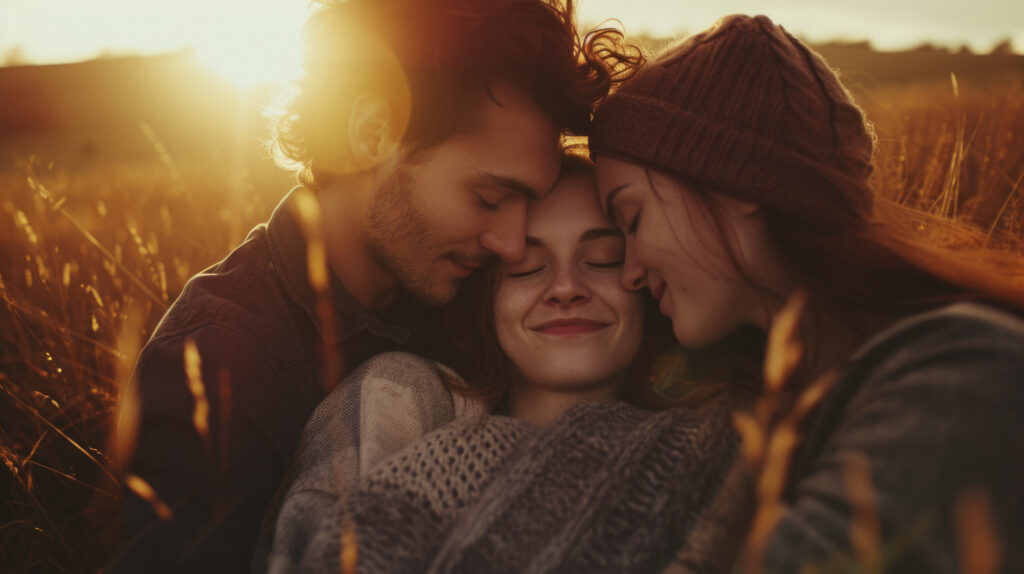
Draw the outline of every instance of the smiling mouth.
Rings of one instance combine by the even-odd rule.
[[[546,322],[530,328],[530,329],[543,334],[557,336],[570,336],[586,334],[596,332],[607,328],[611,324],[603,322],[587,319],[574,318],[570,319],[558,319]]]

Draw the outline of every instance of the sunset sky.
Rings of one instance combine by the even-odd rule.
[[[0,0],[0,59],[18,45],[25,60],[34,63],[66,62],[91,58],[102,53],[151,53],[193,47],[204,62],[242,82],[281,77],[295,68],[298,57],[298,37],[306,12],[306,0],[18,0]],[[701,30],[727,12],[765,13],[794,33],[813,41],[836,39],[869,39],[879,49],[901,49],[928,42],[955,47],[964,44],[984,53],[1001,40],[1010,38],[1018,52],[1024,51],[1024,0],[985,0],[975,3],[934,0],[721,0],[713,2],[688,2],[677,0],[578,0],[579,21],[592,24],[608,18],[619,18],[628,33],[646,32],[661,36]]]

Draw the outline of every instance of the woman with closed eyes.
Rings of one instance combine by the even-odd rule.
[[[541,425],[554,419],[569,406],[581,401],[604,400],[624,396],[627,377],[644,341],[644,295],[624,290],[618,281],[624,254],[624,236],[603,214],[596,200],[592,168],[583,159],[566,158],[561,180],[545,197],[531,205],[527,220],[526,247],[523,259],[515,263],[500,263],[485,271],[477,283],[469,286],[466,300],[451,310],[457,340],[465,341],[467,380],[455,388],[481,399],[490,411]]]
[[[835,381],[810,418],[787,474],[777,515],[745,566],[759,572],[852,571],[935,573],[960,571],[969,555],[970,529],[983,522],[1002,551],[992,571],[1024,572],[1024,528],[1024,423],[1024,289],[1019,256],[983,254],[1007,265],[998,269],[901,228],[906,212],[875,196],[871,180],[874,138],[871,127],[833,70],[811,49],[765,17],[735,15],[667,50],[630,78],[596,110],[591,138],[601,204],[626,236],[623,288],[651,291],[681,344],[694,350],[721,343],[741,329],[767,333],[773,318],[793,294],[803,293],[807,305],[796,327],[804,358],[789,378],[789,391],[798,395],[819,381]],[[871,513],[871,542],[861,538],[864,512]],[[965,523],[965,511],[985,517]]]
[[[525,256],[519,262],[494,264],[467,286],[466,296],[451,309],[453,337],[463,343],[466,363],[458,366],[464,378],[448,368],[408,354],[392,353],[377,356],[362,366],[317,409],[305,430],[296,463],[296,476],[281,506],[267,569],[272,572],[336,570],[346,520],[351,520],[362,539],[359,567],[362,571],[424,571],[454,520],[483,494],[495,473],[523,440],[541,440],[546,428],[573,407],[601,403],[613,411],[624,401],[650,408],[677,402],[653,392],[652,357],[674,343],[666,321],[652,313],[645,328],[645,307],[651,302],[644,294],[624,289],[620,282],[626,240],[598,205],[592,165],[583,158],[565,157],[562,176],[553,189],[528,207]],[[724,386],[701,383],[712,376],[689,377],[690,401],[701,402]],[[573,444],[560,440],[535,452],[576,452]],[[569,471],[591,473],[584,465]]]

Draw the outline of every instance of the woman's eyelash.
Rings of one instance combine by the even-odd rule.
[[[498,210],[500,204],[490,202],[483,197],[483,196],[478,193],[477,196],[480,204],[483,208],[487,210],[494,211]]]
[[[534,274],[542,270],[543,266],[521,272],[508,274],[508,277],[513,278],[517,278],[526,277]]]
[[[616,268],[622,266],[624,260],[618,259],[620,260],[616,260],[604,262],[586,262],[589,266],[600,269],[607,269]]]

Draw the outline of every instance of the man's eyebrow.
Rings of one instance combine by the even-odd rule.
[[[623,184],[616,187],[611,190],[606,198],[605,203],[605,212],[610,218],[614,212],[613,204],[613,200],[615,196],[630,184]]]
[[[537,191],[527,184],[517,179],[505,177],[495,174],[480,171],[479,176],[490,184],[495,186],[504,188],[513,192],[524,196],[529,199],[537,199],[540,195]]]

